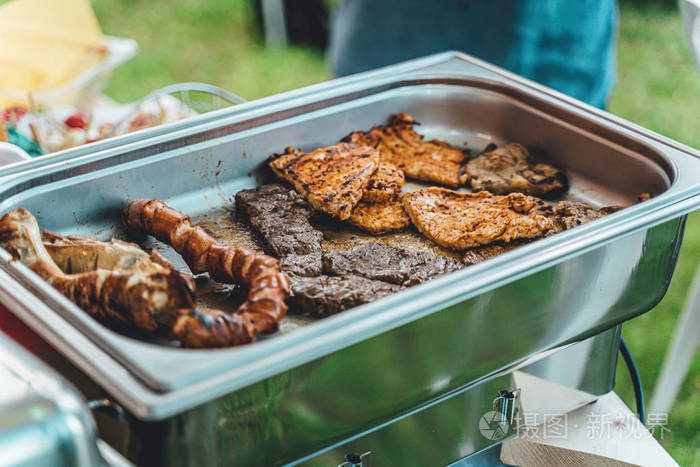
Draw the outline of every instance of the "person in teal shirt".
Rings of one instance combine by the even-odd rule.
[[[616,44],[618,9],[615,0],[344,0],[339,3],[332,21],[328,60],[335,75],[343,76],[446,50],[460,50],[600,108],[605,108],[615,80]]]

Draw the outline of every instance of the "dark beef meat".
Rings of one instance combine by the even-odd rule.
[[[466,251],[462,259],[462,263],[468,266],[476,264],[514,249],[528,242],[525,241],[517,241],[506,244],[493,244],[477,247]]]
[[[405,286],[411,286],[431,279],[440,275],[455,271],[463,267],[458,261],[432,252],[410,250],[373,242],[369,242],[346,250],[323,250],[323,264],[324,272],[331,275],[358,275],[369,279],[378,280]]]
[[[312,207],[297,193],[278,184],[270,184],[240,191],[234,196],[237,214],[248,218],[253,229],[261,237],[267,253],[279,258],[283,269],[302,276],[311,276],[320,274],[322,270],[321,251],[322,233],[311,226],[308,219],[314,212]]]
[[[582,224],[602,217],[606,215],[617,211],[623,208],[622,206],[610,206],[599,209],[594,208],[585,203],[569,201],[560,201],[555,208],[550,209],[548,213],[544,214],[552,218],[554,225],[554,229],[550,230],[547,234],[549,236],[562,231],[567,230]]]
[[[288,300],[290,307],[290,312],[316,317],[324,317],[370,302],[399,291],[402,287],[382,281],[372,280],[353,275],[341,276],[331,276],[305,277],[289,275],[292,295]]]

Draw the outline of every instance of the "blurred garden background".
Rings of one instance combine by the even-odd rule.
[[[245,0],[160,0],[91,0],[105,33],[137,39],[142,49],[136,57],[116,71],[107,90],[108,95],[121,102],[136,100],[159,87],[176,82],[199,81],[219,85],[250,100],[330,79],[322,51],[303,47],[267,48],[256,24],[256,16],[252,3]],[[696,72],[675,2],[671,1],[628,1],[621,2],[618,60],[618,83],[610,104],[611,112],[695,148],[700,148],[700,75]],[[623,332],[640,369],[648,402],[657,379],[667,346],[700,256],[700,211],[689,217],[680,260],[667,297],[652,311],[624,325]],[[668,418],[667,431],[655,431],[660,442],[681,465],[700,465],[700,354],[696,353],[692,367]],[[633,392],[626,367],[620,358],[618,369],[616,391],[634,408]]]

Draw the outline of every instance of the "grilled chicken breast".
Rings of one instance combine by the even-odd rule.
[[[383,202],[388,201],[398,195],[405,184],[405,178],[403,172],[392,164],[381,160],[376,170],[371,178],[365,190],[362,200],[368,202]]]
[[[373,148],[346,143],[340,143],[333,146],[318,149],[308,153],[288,148],[284,154],[273,156],[268,164],[279,177],[292,185],[298,192],[304,196],[315,209],[325,212],[341,220],[349,218],[354,207],[363,196],[366,188],[379,163],[379,152]]]
[[[476,191],[484,190],[497,194],[504,194],[515,192],[539,196],[565,190],[569,184],[563,171],[549,164],[543,163],[538,163],[522,145],[515,143],[500,147],[490,146],[487,151],[472,159],[465,165],[462,180],[463,185],[469,183],[472,189]]]
[[[482,192],[465,194],[438,187],[430,187],[421,190],[405,193],[402,198],[403,205],[413,224],[427,237],[445,247],[460,250],[497,242],[509,243],[514,240],[541,237],[554,227],[552,220],[537,212],[537,208],[546,203],[536,198],[517,193],[504,196],[493,195],[487,192]]]
[[[404,229],[410,225],[410,220],[404,209],[400,200],[397,198],[380,203],[367,203],[362,201],[356,205],[348,221],[358,227],[369,232],[377,235],[392,231]]]
[[[356,144],[370,146],[379,150],[382,161],[391,163],[404,172],[406,177],[424,181],[429,181],[452,187],[459,187],[460,168],[467,155],[463,150],[438,140],[423,141],[423,136],[414,131],[415,120],[406,113],[400,113],[393,117],[389,125],[385,126],[376,126],[366,132],[360,131],[354,132],[347,136],[343,141]]]

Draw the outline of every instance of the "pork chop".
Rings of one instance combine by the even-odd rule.
[[[405,183],[404,173],[392,164],[381,160],[377,169],[370,179],[361,201],[372,202],[384,202],[390,200],[400,193]]]
[[[459,187],[460,166],[469,155],[461,149],[439,140],[424,141],[423,136],[414,131],[414,125],[418,124],[412,117],[405,113],[400,113],[391,118],[390,125],[382,126],[375,126],[368,131],[356,131],[345,137],[343,141],[361,145],[370,146],[379,150],[381,159],[394,165],[405,173],[406,177],[418,180],[433,182],[453,187]]]
[[[391,200],[379,203],[369,203],[362,201],[356,205],[349,219],[350,223],[360,228],[376,235],[406,228],[410,225],[410,220],[403,207],[399,199],[397,198]]]
[[[497,242],[509,243],[514,240],[543,237],[553,226],[552,220],[536,211],[545,204],[542,200],[521,194],[515,193],[504,196],[493,195],[487,192],[470,193],[466,194],[439,187],[430,187],[421,190],[405,193],[402,198],[403,205],[413,224],[427,237],[445,247],[460,250]]]
[[[346,143],[340,143],[333,146],[318,149],[307,153],[288,147],[284,154],[272,156],[269,165],[279,177],[292,185],[298,192],[304,196],[315,209],[325,212],[341,220],[347,219],[351,214],[353,208],[361,199],[367,186],[379,163],[379,152],[373,148]]]

